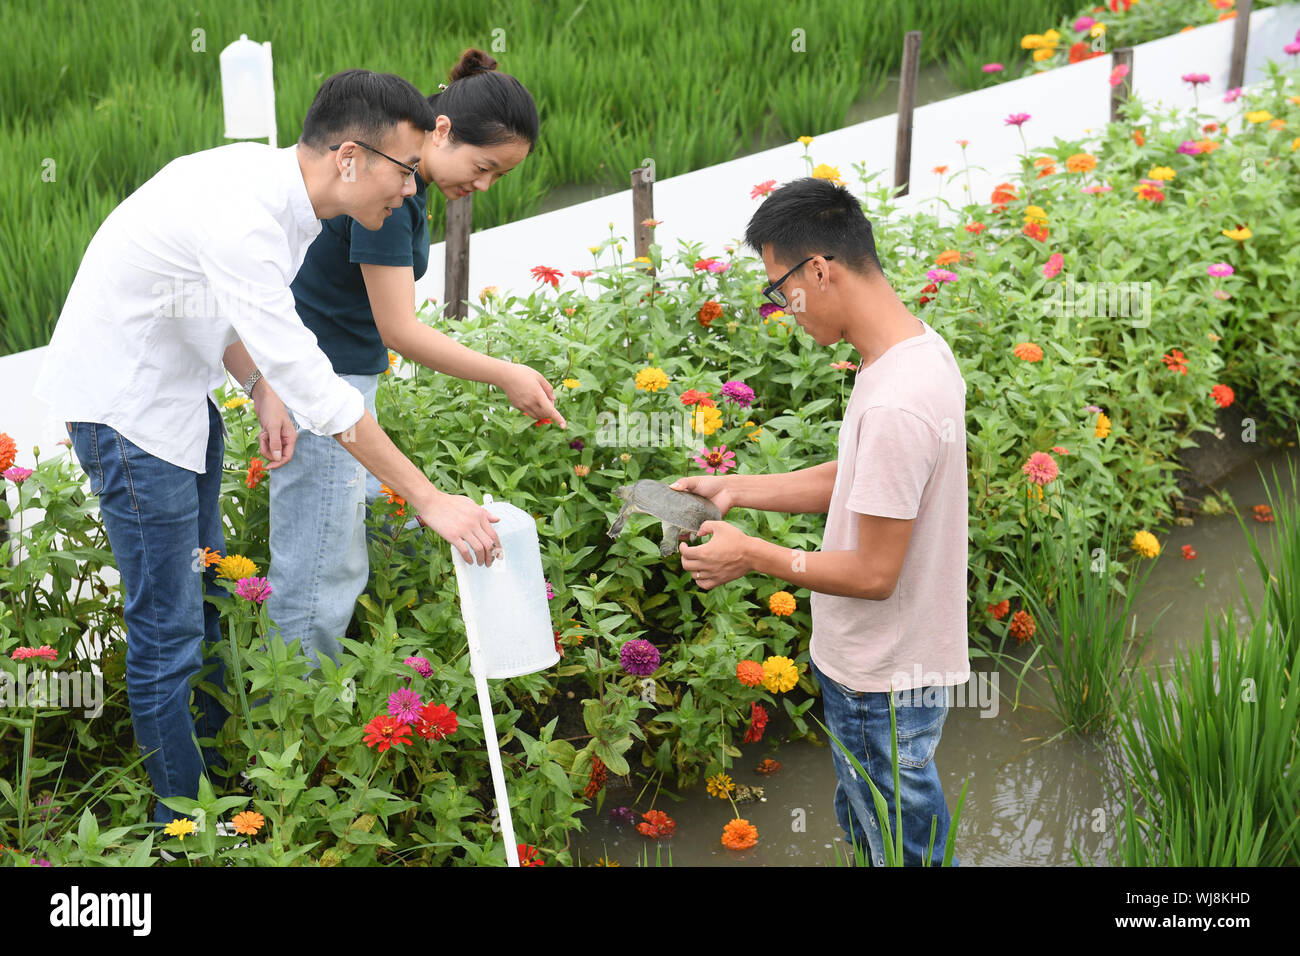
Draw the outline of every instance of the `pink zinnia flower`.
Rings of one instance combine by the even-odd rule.
[[[1084,16],[1077,19],[1073,25],[1073,29],[1077,32],[1084,32],[1089,30],[1097,22],[1093,17]]]
[[[1098,413],[1102,411],[1100,407],[1090,404],[1085,406],[1085,411],[1092,413]]]
[[[53,661],[58,658],[58,651],[47,645],[43,645],[37,648],[23,647],[19,647],[14,650],[11,655],[11,660],[20,661],[34,658],[38,658]]]
[[[983,65],[982,70],[985,74],[990,74],[1002,72],[1004,68],[1002,64],[994,62]]]
[[[1200,84],[1204,84],[1209,82],[1210,78],[1209,74],[1199,73],[1188,73],[1181,76],[1182,81],[1190,83],[1194,87]]]
[[[767,196],[776,188],[776,180],[770,179],[752,187],[751,194],[751,199]]]
[[[1030,114],[1026,113],[1015,113],[1008,116],[1004,121],[1004,125],[1014,125],[1018,127],[1031,118]]]
[[[237,582],[236,595],[257,604],[261,604],[272,592],[272,588],[265,577],[244,577]]]
[[[730,380],[721,387],[721,394],[726,400],[744,407],[751,405],[755,397],[755,391],[741,380]]]
[[[1069,455],[1068,449],[1062,446],[1053,446],[1052,451],[1055,453],[1062,455]]]
[[[580,279],[584,279],[591,276],[594,273],[590,270],[572,270],[570,274]]]
[[[720,273],[726,270],[730,266],[728,264],[716,259],[711,259],[708,264],[707,268],[710,273]]]
[[[1231,298],[1231,294],[1221,289],[1217,289],[1213,291],[1213,296],[1221,300],[1227,300]]]
[[[1227,90],[1222,101],[1228,103],[1234,102],[1241,97],[1243,92],[1242,87],[1237,87]]]
[[[1044,265],[1042,270],[1045,277],[1049,278],[1053,278],[1057,276],[1061,270],[1063,265],[1063,255],[1059,253],[1054,253],[1049,258],[1048,262]]]
[[[709,449],[702,449],[693,460],[708,474],[725,474],[730,468],[735,467],[734,452],[726,450],[726,446],[722,445]]]
[[[938,268],[933,268],[926,272],[927,278],[936,283],[957,281],[957,275],[949,270]]]
[[[390,694],[388,702],[388,712],[389,716],[396,718],[403,724],[413,724],[420,718],[420,711],[423,705],[418,693],[408,688],[402,688]]]
[[[1103,184],[1099,185],[1095,184],[1089,186],[1083,187],[1082,191],[1087,194],[1095,194],[1112,191],[1112,187],[1108,184]]]
[[[1129,66],[1122,64],[1113,69],[1110,74],[1109,80],[1111,87],[1118,87],[1129,72]]]
[[[3,477],[20,485],[33,474],[33,470],[19,466],[13,466],[2,472]]]
[[[1290,55],[1300,54],[1300,41],[1295,41],[1284,46],[1284,52]]]
[[[412,656],[405,659],[403,663],[414,668],[422,677],[427,678],[431,677],[433,673],[430,663],[426,658],[419,656]]]
[[[1213,277],[1222,277],[1234,274],[1234,269],[1230,264],[1224,263],[1211,264],[1207,268],[1207,273]]]
[[[547,595],[548,600],[554,600],[555,594],[553,587],[549,581],[549,580],[544,579]]]
[[[1058,467],[1055,461],[1049,454],[1041,452],[1034,452],[1022,468],[1022,472],[1027,476],[1031,482],[1041,486],[1050,483],[1058,476]]]

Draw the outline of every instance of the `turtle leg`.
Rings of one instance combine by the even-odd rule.
[[[616,538],[621,532],[631,511],[631,502],[624,504],[620,511],[614,520],[607,534],[608,538]]]
[[[666,521],[661,521],[661,525],[663,530],[663,536],[660,549],[662,557],[666,557],[678,551],[678,535],[686,533],[686,529],[675,526]]]

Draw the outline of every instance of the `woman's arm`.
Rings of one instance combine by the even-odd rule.
[[[535,419],[550,418],[564,428],[568,424],[554,406],[554,390],[544,377],[530,367],[493,358],[466,347],[448,336],[420,322],[415,313],[413,269],[405,266],[390,266],[360,263],[361,269],[375,322],[385,345],[407,358],[429,368],[458,378],[495,385],[505,392],[512,405]]]

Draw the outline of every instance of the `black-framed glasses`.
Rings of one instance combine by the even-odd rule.
[[[783,309],[787,307],[788,301],[785,295],[779,288],[791,275],[816,256],[809,256],[787,272],[778,280],[763,289],[763,295],[772,303]],[[833,260],[835,256],[823,256],[827,260]]]
[[[413,165],[406,164],[361,141],[352,141],[361,147],[377,154],[392,162],[407,171],[406,182],[410,182],[417,173],[419,160]],[[342,144],[338,144],[330,147],[331,152],[340,149]]]

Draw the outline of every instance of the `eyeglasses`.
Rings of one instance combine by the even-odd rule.
[[[375,153],[387,159],[407,171],[406,182],[410,182],[417,173],[419,160],[413,165],[406,164],[376,149],[361,141],[353,141],[357,145],[365,149]],[[329,147],[331,151],[335,151],[339,149],[343,143]]]
[[[788,301],[785,295],[779,288],[792,274],[816,256],[809,256],[791,269],[775,282],[763,289],[763,295],[772,303],[783,309],[787,307]],[[835,256],[823,256],[827,260],[833,260]]]

